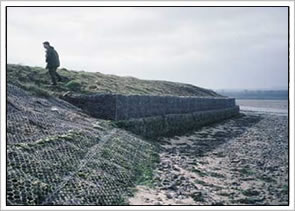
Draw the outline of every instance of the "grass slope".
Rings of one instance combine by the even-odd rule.
[[[41,96],[58,95],[69,91],[77,93],[83,93],[87,94],[94,93],[114,93],[130,95],[134,94],[145,95],[163,95],[186,96],[221,96],[214,92],[214,91],[187,84],[165,81],[142,80],[132,77],[121,77],[113,75],[108,75],[97,72],[96,73],[71,71],[63,68],[58,70],[59,74],[65,78],[64,82],[59,82],[58,86],[50,86],[51,81],[47,70],[43,68],[11,64],[7,64],[7,82],[12,83]]]

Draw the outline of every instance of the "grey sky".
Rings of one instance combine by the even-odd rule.
[[[8,63],[18,63],[35,66],[45,66],[44,57],[45,53],[41,43],[47,39],[60,54],[61,66],[73,70],[81,70],[126,76],[132,76],[144,79],[165,80],[189,83],[210,89],[235,88],[253,89],[258,88],[287,88],[288,84],[288,9],[284,7],[255,7],[231,8],[215,7],[207,8],[201,7],[153,8],[134,7],[122,8],[73,8],[12,7],[8,8],[7,23]]]

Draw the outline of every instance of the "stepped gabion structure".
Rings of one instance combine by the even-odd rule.
[[[190,97],[169,96],[134,95],[104,94],[99,94],[83,95],[67,95],[62,98],[80,108],[93,117],[111,120],[114,120],[118,126],[139,135],[149,139],[155,139],[161,136],[167,136],[182,135],[186,133],[197,129],[205,125],[218,122],[230,118],[239,114],[239,106],[236,105],[234,98],[206,96],[208,97],[190,96]]]
[[[90,115],[97,118],[113,120],[127,120],[173,114],[186,114],[196,112],[216,110],[231,108],[236,107],[234,98],[206,96],[208,97],[192,96],[165,96],[143,95],[131,95],[109,94],[93,94],[89,95],[69,95],[62,97],[67,101],[76,106],[82,109]]]
[[[113,127],[108,121],[98,120],[85,115],[81,110],[66,102],[55,98],[44,98],[33,96],[27,92],[13,85],[7,84],[7,187],[6,191],[7,205],[121,205],[125,203],[126,197],[130,194],[142,167],[150,165],[155,157],[156,148],[151,144],[125,131]]]

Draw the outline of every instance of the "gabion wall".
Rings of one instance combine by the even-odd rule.
[[[125,120],[121,120],[116,123],[118,126],[130,131],[136,134],[144,136],[148,138],[155,138],[161,136],[167,136],[182,135],[190,131],[200,128],[200,127],[208,124],[213,123],[235,116],[239,113],[239,106],[236,106],[229,108],[212,110],[208,111],[202,111],[190,113],[182,114],[172,114],[135,119]]]
[[[70,96],[66,96],[62,97],[63,99],[80,108],[85,112],[94,117],[103,119],[114,120],[116,117],[116,95],[108,94],[99,94],[95,95],[84,95]]]
[[[164,96],[129,95],[100,94],[88,95],[66,96],[65,100],[81,108],[93,116],[98,118],[114,120],[126,120],[136,118],[148,117],[171,114],[176,114],[191,113],[199,111],[213,110],[235,107],[235,99],[231,98],[213,97],[186,97]]]

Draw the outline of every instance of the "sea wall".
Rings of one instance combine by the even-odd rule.
[[[134,133],[149,138],[153,138],[161,136],[167,136],[180,135],[196,129],[202,126],[224,120],[225,119],[233,117],[239,113],[239,107],[235,105],[235,98],[215,97],[188,97],[166,96],[151,96],[129,95],[99,94],[95,95],[89,95],[67,96],[65,99],[71,103],[81,108],[87,113],[92,116],[103,119],[114,120],[117,125]]]
[[[237,106],[228,108],[211,110],[205,111],[200,111],[191,113],[179,114],[169,114],[165,115],[142,118],[126,120],[117,121],[117,125],[136,134],[141,135],[147,138],[156,138],[154,137],[181,135],[199,128],[203,126],[221,121],[235,116],[239,114],[239,107]]]
[[[66,96],[65,100],[79,107],[92,116],[99,118],[113,120],[127,120],[148,117],[158,116],[170,114],[183,114],[204,111],[231,108],[235,106],[235,98],[213,97],[189,97],[167,96],[157,96],[135,95],[125,95],[103,94],[96,94],[94,95],[86,95]]]

